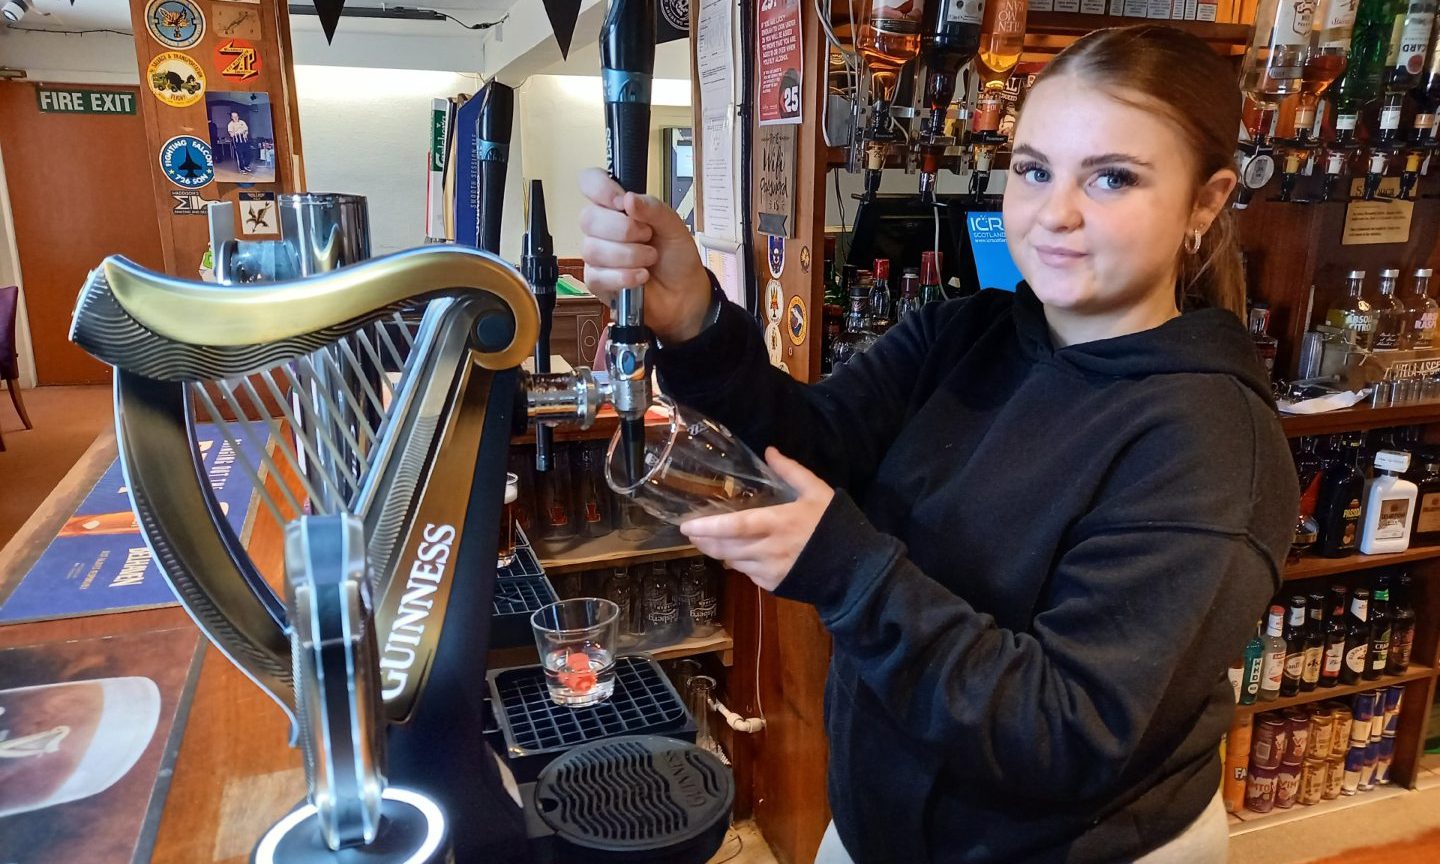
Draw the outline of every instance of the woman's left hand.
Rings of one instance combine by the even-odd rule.
[[[721,561],[728,567],[743,573],[759,586],[772,593],[787,576],[813,533],[834,495],[833,488],[799,463],[782,455],[773,447],[765,450],[766,463],[798,493],[795,502],[695,519],[680,524],[680,530],[703,554]]]

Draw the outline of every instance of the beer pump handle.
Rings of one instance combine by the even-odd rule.
[[[541,375],[551,373],[550,343],[558,277],[558,264],[548,226],[542,182],[538,179],[531,179],[528,190],[528,225],[522,244],[521,271],[534,293],[540,316],[539,334],[534,355],[535,373]],[[536,451],[535,466],[537,471],[547,471],[551,468],[553,443],[553,428],[548,424],[541,423],[536,425]]]
[[[477,97],[482,100],[476,137],[476,158],[479,177],[479,203],[476,234],[478,248],[493,254],[499,254],[501,228],[508,157],[512,136],[514,100],[514,89],[493,79],[484,85]]]

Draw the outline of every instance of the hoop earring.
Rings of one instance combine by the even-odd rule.
[[[1202,231],[1197,228],[1191,231],[1187,236],[1184,242],[1184,248],[1187,253],[1193,255],[1197,254],[1201,248],[1202,236]]]

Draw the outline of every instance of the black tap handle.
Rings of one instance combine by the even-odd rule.
[[[655,51],[655,0],[611,0],[600,38],[603,96],[606,110],[607,158],[610,173],[626,191],[645,193],[648,164],[651,89]]]
[[[499,254],[500,238],[509,148],[512,140],[514,97],[514,89],[493,79],[485,84],[478,96],[482,101],[476,138],[476,158],[480,177],[477,213],[477,242],[480,249],[495,254]]]
[[[534,356],[536,374],[551,373],[550,344],[558,278],[558,262],[553,249],[553,240],[549,232],[542,183],[539,179],[531,179],[528,190],[528,226],[522,242],[521,271],[534,292],[540,315],[539,335]],[[549,425],[539,424],[536,428],[536,470],[542,472],[550,470],[553,445],[553,430]]]

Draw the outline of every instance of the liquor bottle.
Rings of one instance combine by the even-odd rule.
[[[1403,674],[1408,670],[1413,644],[1416,622],[1416,617],[1411,598],[1412,580],[1407,574],[1401,574],[1397,579],[1394,594],[1391,635],[1387,665],[1387,673],[1394,675]]]
[[[1376,327],[1376,316],[1371,304],[1363,298],[1364,270],[1352,270],[1347,275],[1346,296],[1328,310],[1326,320],[1328,325],[1345,331],[1350,342],[1357,349],[1367,351],[1371,349]]]
[[[922,305],[946,299],[940,281],[940,272],[939,253],[932,250],[926,250],[921,253],[921,273],[920,296]]]
[[[921,305],[919,288],[920,280],[916,268],[906,268],[903,273],[901,281],[901,292],[896,304],[895,319],[897,323],[913,312],[919,309]]]
[[[1290,598],[1289,612],[1282,636],[1285,641],[1285,657],[1280,696],[1285,697],[1294,696],[1299,692],[1305,664],[1306,600],[1305,595],[1295,595]]]
[[[713,635],[719,628],[718,618],[719,602],[714,579],[709,566],[703,558],[696,558],[686,562],[676,562],[680,569],[677,579],[682,609],[682,615],[686,618],[691,636],[701,637]]]
[[[1410,292],[1405,299],[1406,321],[1402,347],[1410,349],[1424,349],[1432,347],[1437,323],[1440,323],[1440,304],[1428,296],[1428,284],[1433,272],[1430,268],[1420,268],[1415,271]]]
[[[649,568],[649,572],[643,581],[641,592],[641,609],[645,624],[645,641],[648,646],[655,647],[671,644],[682,637],[678,601],[678,587],[665,562],[654,562]]]
[[[1371,641],[1366,670],[1363,677],[1368,680],[1376,680],[1384,675],[1388,664],[1390,643],[1392,636],[1392,625],[1389,607],[1389,576],[1381,575],[1375,578],[1369,613],[1369,622],[1371,629]]]
[[[831,358],[832,370],[836,371],[854,356],[867,350],[876,340],[876,336],[869,328],[869,311],[868,306],[872,280],[869,271],[861,271],[850,289],[850,308],[845,320],[845,327],[833,346],[834,350]]]
[[[930,0],[925,11],[920,55],[925,69],[924,104],[931,112],[926,129],[928,136],[944,135],[945,115],[954,96],[959,70],[975,56],[979,48],[984,11],[984,0]]]
[[[571,463],[567,453],[560,453],[550,471],[538,472],[537,515],[539,534],[542,539],[552,541],[564,540],[577,536],[576,521],[572,517]]]
[[[974,131],[995,133],[999,128],[1003,93],[1010,74],[1022,55],[1029,0],[985,0],[979,48],[974,64],[981,83],[976,106]]]
[[[1339,684],[1344,660],[1347,631],[1345,619],[1348,589],[1341,585],[1333,585],[1330,590],[1329,613],[1324,626],[1324,652],[1322,663],[1320,682],[1322,687],[1333,687]]]
[[[1436,12],[1436,0],[1394,0],[1386,5],[1390,9],[1392,25],[1382,83],[1387,97],[1400,97],[1418,85],[1425,67],[1425,54],[1429,45]],[[1393,101],[1397,126],[1400,99],[1387,99],[1385,110],[1390,110]],[[1386,120],[1382,118],[1381,129],[1386,129]]]
[[[1413,545],[1432,545],[1440,542],[1440,455],[1431,450],[1418,450],[1415,458],[1416,468],[1406,476],[1417,486],[1417,498],[1411,540]]]
[[[1305,633],[1305,656],[1300,687],[1301,692],[1313,691],[1320,682],[1325,644],[1324,638],[1325,598],[1324,593],[1309,593],[1306,604],[1307,622]]]
[[[576,511],[579,518],[581,533],[588,537],[599,537],[610,533],[612,518],[610,512],[611,495],[604,478],[604,443],[587,443],[576,446],[579,462],[577,474],[577,502]]]
[[[1408,549],[1415,505],[1418,492],[1415,484],[1398,476],[1408,470],[1410,459],[1409,452],[1388,449],[1379,451],[1374,458],[1375,477],[1367,483],[1358,548],[1363,555],[1402,552]]]
[[[1300,90],[1305,49],[1311,33],[1314,4],[1308,0],[1261,0],[1255,14],[1250,43],[1241,64],[1240,89],[1245,96],[1262,107],[1262,118],[1250,131],[1253,137],[1260,138],[1268,127],[1269,113],[1285,97]]]
[[[892,324],[892,303],[889,283],[890,261],[886,258],[877,258],[874,262],[873,279],[869,297],[870,328],[877,333],[882,333]]]
[[[1418,83],[1410,94],[1416,105],[1416,113],[1412,126],[1412,142],[1418,144],[1435,141],[1437,133],[1436,116],[1440,109],[1440,27],[1433,27],[1430,44],[1427,48],[1425,68]]]
[[[1316,517],[1323,474],[1324,463],[1315,452],[1316,440],[1312,435],[1300,438],[1299,448],[1295,456],[1295,466],[1300,485],[1300,504],[1298,509],[1295,533],[1292,539],[1292,552],[1298,556],[1310,550],[1319,539],[1319,524]]]
[[[1253,704],[1258,696],[1262,678],[1265,643],[1261,635],[1261,622],[1257,621],[1255,632],[1246,646],[1242,663],[1243,673],[1243,683],[1238,704],[1246,705]]]
[[[1373,344],[1373,350],[1380,351],[1395,350],[1400,347],[1400,342],[1406,319],[1406,307],[1395,295],[1399,274],[1397,269],[1386,269],[1381,272],[1379,287],[1380,297],[1374,305],[1375,325]]]
[[[1370,645],[1370,630],[1368,618],[1369,591],[1365,589],[1357,589],[1351,598],[1349,615],[1346,622],[1345,658],[1340,671],[1340,684],[1351,685],[1360,681],[1368,666],[1368,653]]]
[[[1249,314],[1249,323],[1251,335],[1256,347],[1257,353],[1268,374],[1273,376],[1275,358],[1278,350],[1278,340],[1267,333],[1270,314],[1268,304],[1262,301],[1257,301],[1252,304]]]
[[[1359,439],[1353,436],[1343,440],[1344,449],[1325,472],[1321,487],[1317,518],[1320,525],[1320,536],[1317,545],[1321,556],[1336,558],[1352,554],[1357,547],[1366,477],[1359,466],[1362,453]]]
[[[1358,0],[1324,0],[1314,17],[1311,31],[1304,54],[1300,92],[1294,118],[1296,137],[1303,140],[1309,137],[1309,131],[1314,124],[1316,107],[1329,88],[1344,71],[1354,28]]]
[[[868,15],[862,20],[855,47],[863,55],[874,84],[874,98],[888,104],[893,96],[899,69],[918,55],[924,6],[923,0],[871,0]]]
[[[1259,695],[1261,701],[1272,701],[1279,698],[1285,672],[1286,644],[1283,634],[1285,611],[1283,606],[1272,605],[1269,610],[1266,628],[1265,646]]]
[[[1382,76],[1393,23],[1393,15],[1389,8],[1390,0],[1359,0],[1345,71],[1331,87],[1330,96],[1334,108],[1337,139],[1344,143],[1353,141],[1357,118],[1361,110],[1380,95]]]

